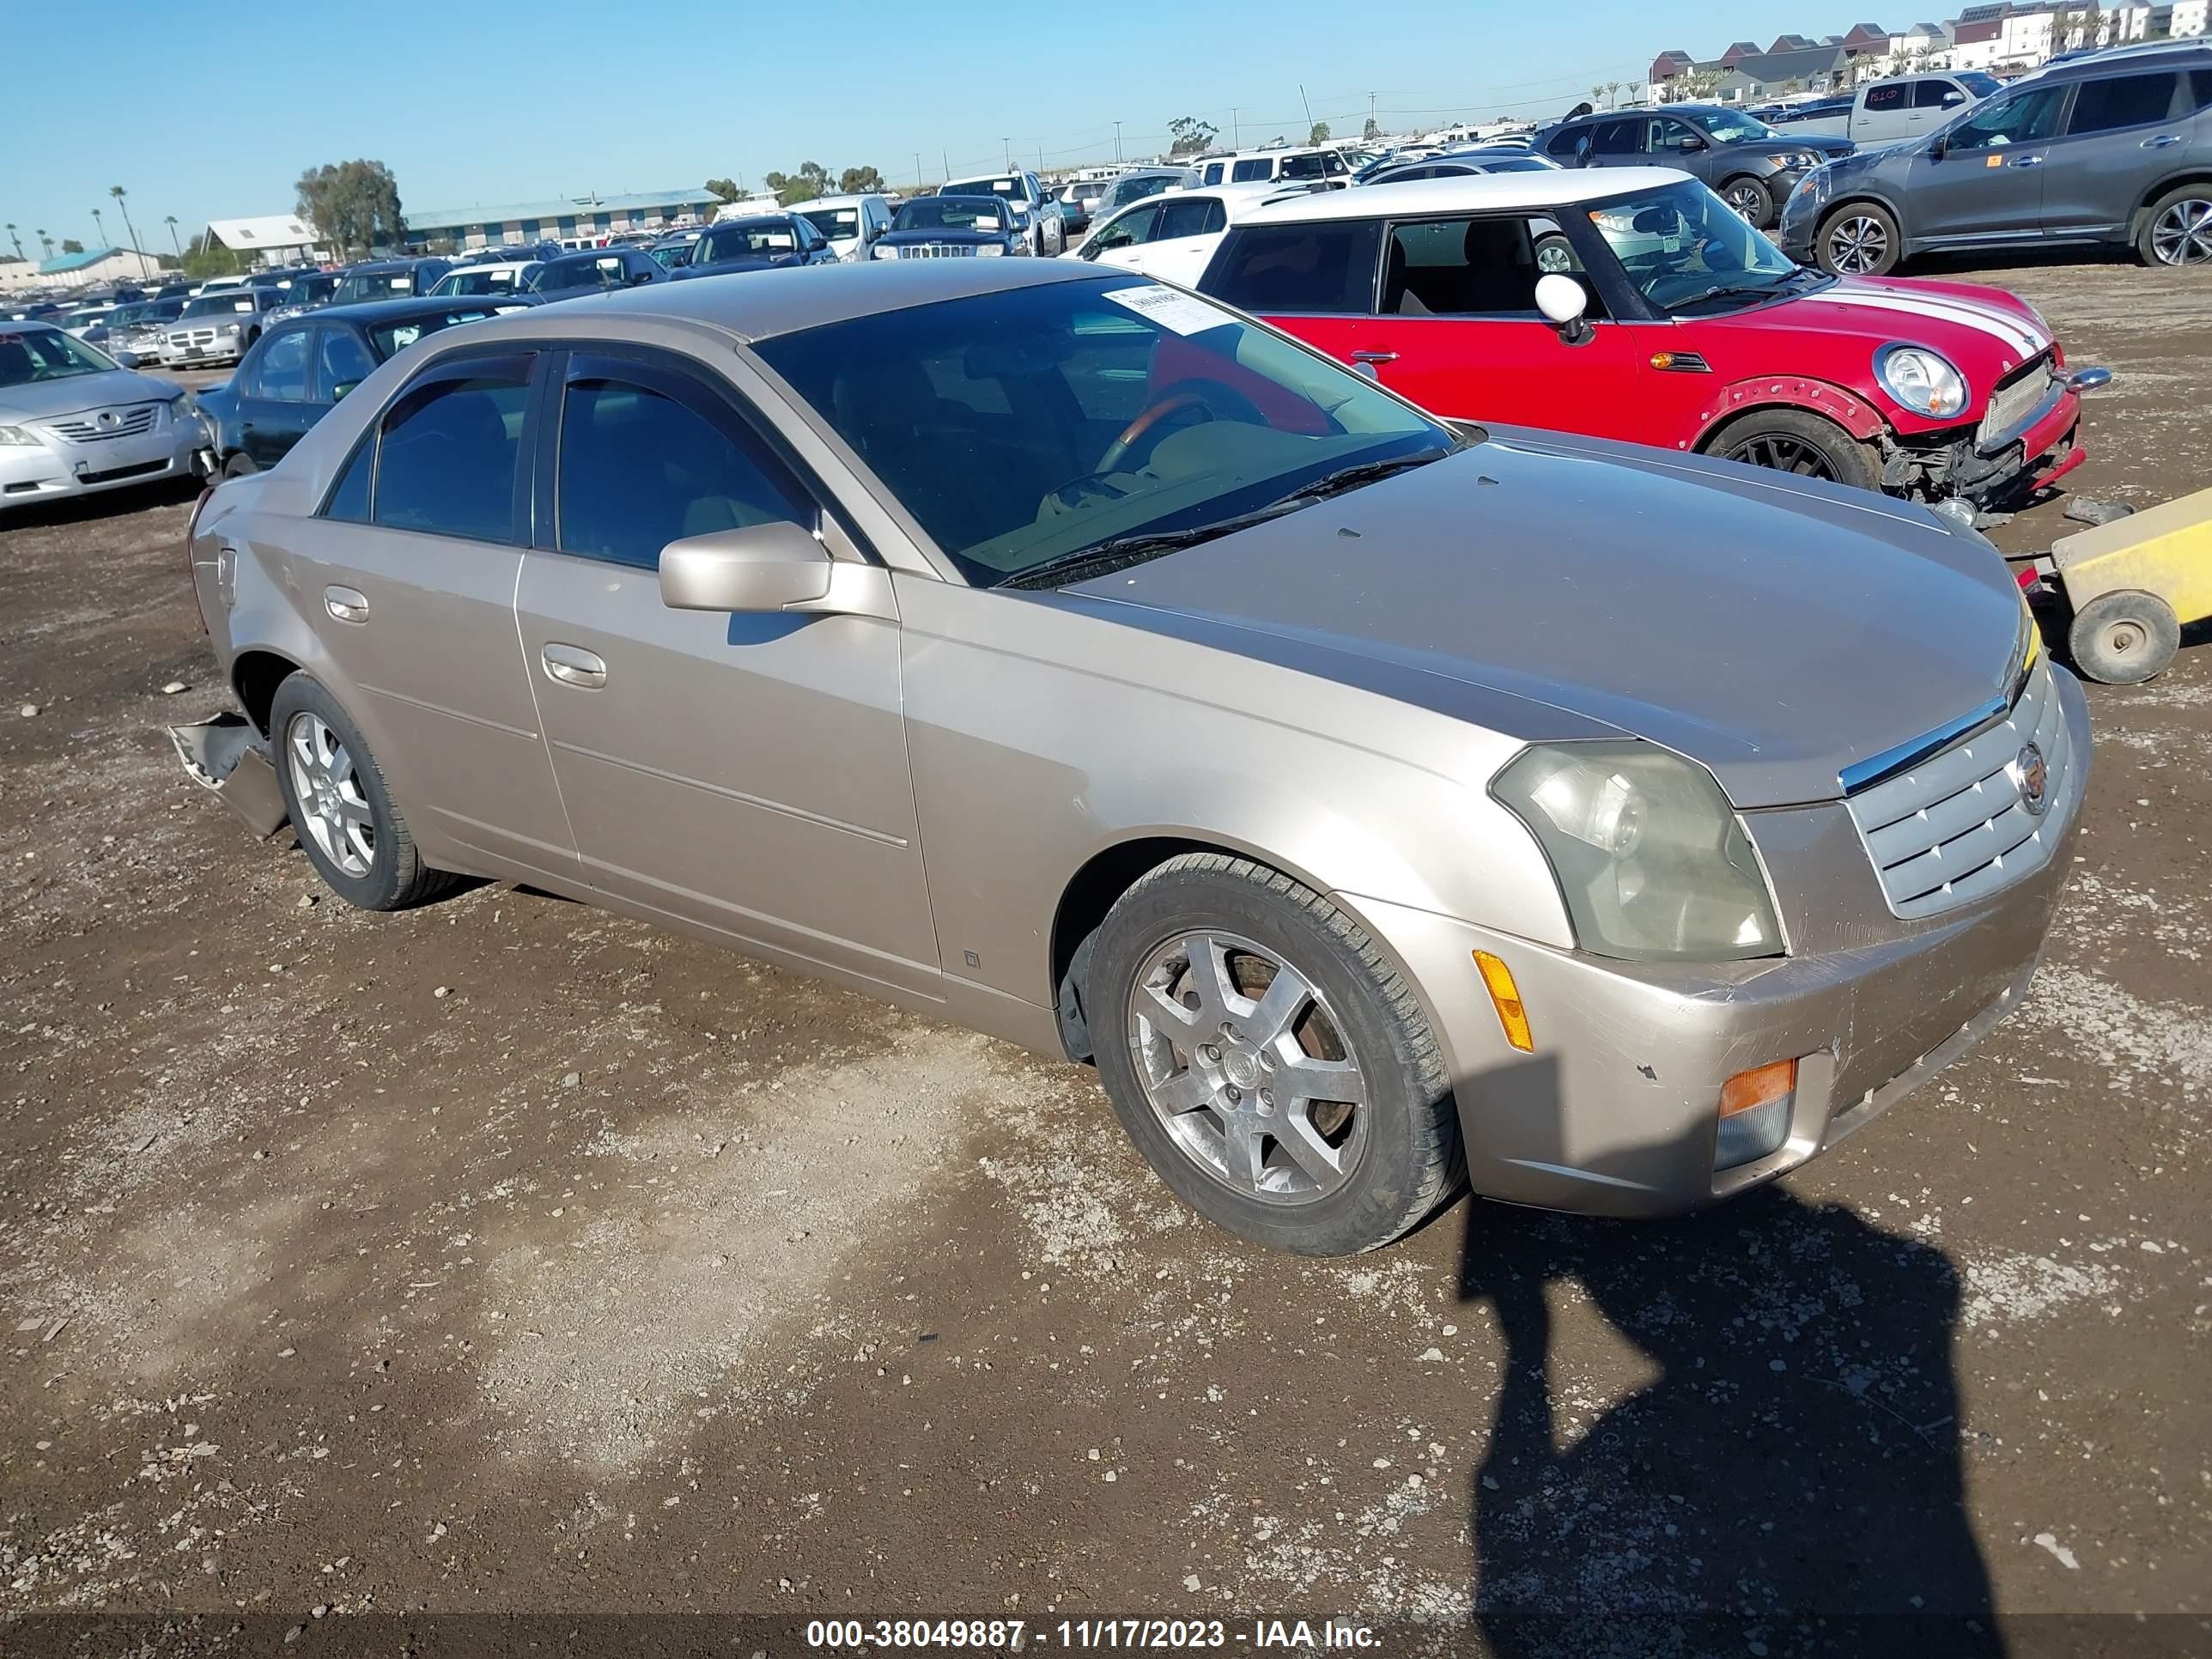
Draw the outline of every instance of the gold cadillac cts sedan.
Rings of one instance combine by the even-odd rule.
[[[287,820],[332,890],[372,910],[427,902],[461,875],[520,881],[671,927],[1097,1070],[1115,1112],[1164,1181],[1220,1225],[1294,1251],[1347,1254],[1394,1239],[1455,1190],[1589,1213],[1658,1214],[1737,1193],[1830,1148],[1966,1050],[2020,1000],[2041,951],[2089,768],[2086,713],[1988,544],[1908,505],[1733,465],[1581,439],[1449,426],[1247,317],[1136,275],[1057,262],[942,260],[726,276],[588,299],[441,332],[385,363],[270,472],[220,484],[195,512],[189,551],[200,605],[244,715],[177,733],[187,765],[265,834]]]

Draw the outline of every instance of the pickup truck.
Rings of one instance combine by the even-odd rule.
[[[1869,83],[1857,88],[1848,109],[1793,121],[1786,106],[1770,118],[1778,131],[1790,136],[1820,132],[1848,137],[1860,149],[1926,136],[2001,88],[2002,82],[1978,70],[1927,72]]]
[[[1065,222],[1059,201],[1032,173],[1017,172],[947,182],[938,194],[993,197],[1007,204],[1012,211],[1018,226],[1029,240],[1032,255],[1041,258],[1057,257],[1066,247]]]

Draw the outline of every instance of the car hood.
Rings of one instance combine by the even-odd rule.
[[[1211,644],[1349,682],[1364,658],[1551,705],[1701,761],[1742,809],[1832,799],[1843,794],[1839,773],[1980,708],[2008,689],[2021,635],[2022,603],[2001,557],[1984,542],[1942,529],[1930,514],[1882,498],[1635,447],[1531,433],[1492,439],[1442,460],[1241,532],[1066,590],[1112,607],[1126,623],[1182,633],[1195,620]]]
[[[1758,330],[1864,338],[1869,354],[1864,365],[1871,385],[1872,352],[1883,344],[1899,342],[1933,348],[1965,372],[1970,386],[1970,415],[1983,404],[1997,378],[2051,348],[2054,337],[2038,316],[2008,295],[1977,285],[1912,279],[1846,276],[1791,300],[1738,314],[1741,321]],[[1771,344],[1765,362],[1774,365]]]
[[[128,370],[118,370],[0,388],[0,422],[49,419],[104,407],[149,401],[170,402],[180,393],[175,383]]]

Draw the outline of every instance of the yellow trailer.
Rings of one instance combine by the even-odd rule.
[[[2179,647],[2182,626],[2212,615],[2212,489],[2120,517],[2063,538],[2033,562],[2037,573],[2060,592],[2069,611],[2069,647],[2076,667],[2091,678],[2109,684],[2136,684],[2166,669]]]

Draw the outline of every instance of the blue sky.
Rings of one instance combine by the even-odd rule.
[[[16,64],[74,65],[69,73],[12,75],[0,210],[36,258],[33,228],[93,243],[97,206],[113,242],[125,240],[106,188],[122,183],[143,244],[167,249],[168,214],[185,236],[212,217],[290,211],[295,179],[306,166],[365,155],[394,170],[404,204],[426,210],[684,185],[732,173],[751,185],[770,169],[874,164],[895,182],[927,177],[998,165],[1005,143],[1024,165],[1111,160],[1116,118],[1131,155],[1160,145],[1171,117],[1192,112],[1252,142],[1304,133],[1300,82],[1316,117],[1356,134],[1374,90],[1385,129],[1438,124],[1458,114],[1558,113],[1601,80],[1636,80],[1660,48],[1717,54],[1731,39],[1838,33],[1861,20],[1899,28],[1921,18],[1815,3],[1808,10],[1737,0],[1594,0],[1571,6],[1408,0],[1381,7],[1286,0],[1224,5],[1122,0],[1109,4],[910,4],[871,0],[760,9],[665,0],[547,0],[501,8],[407,0],[212,8],[113,0],[95,8],[26,5],[5,28]]]

